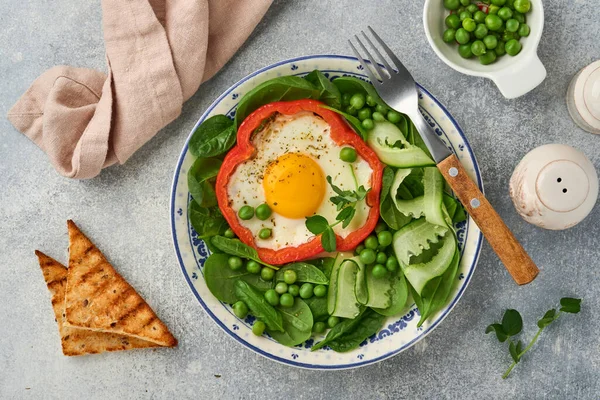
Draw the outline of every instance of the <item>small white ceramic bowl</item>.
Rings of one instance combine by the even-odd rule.
[[[546,71],[537,54],[538,45],[543,31],[544,19],[542,0],[531,0],[532,7],[530,12],[526,14],[526,22],[531,28],[530,36],[521,38],[522,49],[520,53],[514,57],[507,55],[499,58],[495,63],[488,65],[481,65],[477,57],[465,59],[460,56],[456,44],[443,42],[443,34],[446,29],[445,18],[450,12],[444,8],[442,0],[425,0],[423,16],[425,32],[429,43],[435,52],[447,65],[464,74],[489,78],[494,82],[504,96],[510,99],[524,95],[539,85],[546,78]]]

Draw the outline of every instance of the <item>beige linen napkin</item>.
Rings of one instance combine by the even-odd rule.
[[[109,75],[90,69],[58,66],[47,71],[38,78],[8,113],[8,118],[13,125],[46,152],[57,171],[67,177],[81,179],[95,177],[104,167],[117,163],[123,163],[140,147],[180,114],[182,103],[191,97],[202,82],[210,78],[224,65],[247,38],[263,16],[273,0],[102,0],[103,26]]]

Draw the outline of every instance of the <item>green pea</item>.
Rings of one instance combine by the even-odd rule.
[[[361,244],[359,245],[355,248],[354,253],[357,255],[359,255],[361,251],[365,249],[365,248],[364,244]]]
[[[502,38],[505,42],[507,42],[513,39],[514,39],[518,41],[520,37],[519,37],[518,33],[510,32],[509,33],[508,31],[503,33]]]
[[[474,56],[480,56],[486,53],[486,47],[484,43],[480,40],[475,40],[471,45],[471,50]]]
[[[505,45],[505,49],[507,54],[511,56],[515,56],[516,55],[520,52],[522,47],[519,41],[515,39],[510,39],[512,40],[507,41]]]
[[[248,205],[243,205],[238,212],[238,215],[240,219],[245,220],[249,220],[253,218],[254,216],[254,208]]]
[[[350,103],[351,94],[347,93],[343,93],[345,94],[342,94],[342,105],[344,106],[348,106]]]
[[[280,299],[278,293],[273,289],[269,289],[264,293],[264,297],[270,305],[275,306],[279,305],[279,301]]]
[[[385,264],[387,260],[387,255],[383,252],[378,252],[376,256],[376,260],[375,262],[379,264]]]
[[[505,26],[507,31],[512,32],[517,32],[519,28],[519,23],[516,19],[512,18],[507,21],[506,22]]]
[[[316,333],[322,333],[325,331],[326,327],[325,323],[323,322],[316,322],[313,326],[313,331]]]
[[[258,237],[259,235],[259,238],[264,240],[269,239],[272,235],[272,230],[269,228],[262,228],[259,232]]]
[[[513,12],[510,8],[506,7],[502,7],[499,11],[498,9],[498,16],[505,21],[506,21],[512,18],[513,14]]]
[[[350,105],[356,109],[357,110],[359,110],[363,108],[365,104],[366,98],[364,97],[366,96],[361,93],[356,93],[351,97],[350,101]]]
[[[484,43],[486,48],[488,49],[492,49],[496,48],[498,41],[498,40],[495,36],[491,35],[487,35],[483,40],[483,44]]]
[[[468,11],[465,10],[459,14],[459,18],[461,22],[468,18],[472,18],[472,14]]]
[[[473,19],[474,19],[476,23],[480,24],[485,22],[486,13],[482,11],[478,11],[474,14]]]
[[[387,260],[385,264],[385,265],[388,270],[393,272],[394,271],[399,267],[398,262],[395,256],[390,256]]]
[[[488,34],[488,30],[485,24],[481,23],[479,24],[478,24],[476,30],[475,28],[474,34],[477,39],[483,39]]]
[[[261,270],[261,278],[266,281],[270,281],[273,279],[275,272],[274,270],[268,267],[263,267]]]
[[[466,10],[473,14],[479,11],[479,7],[475,4],[469,4],[468,6],[467,4]]]
[[[460,21],[461,23],[459,16],[455,14],[451,14],[446,17],[445,22],[445,23],[447,27],[452,29],[456,29],[460,27]],[[373,104],[369,104],[368,99],[367,97],[367,104],[371,106],[375,105]]]
[[[377,234],[378,233],[382,231],[387,230],[388,228],[387,224],[383,221],[379,221],[376,226],[374,230]]]
[[[351,115],[356,116],[358,111],[357,111],[356,107],[355,109],[352,105],[350,105],[346,107],[345,110],[346,113]]]
[[[314,292],[314,288],[313,284],[309,283],[304,283],[300,288],[299,293],[301,298],[306,299],[307,299],[313,296]]]
[[[372,235],[370,235],[364,240],[364,244],[367,249],[371,249],[373,250],[377,249],[378,245],[379,244],[376,236]]]
[[[376,105],[376,101],[374,97],[370,95],[367,95],[366,98],[366,104],[371,107],[372,107]]]
[[[264,322],[256,320],[252,328],[252,333],[257,336],[261,336],[264,332],[266,328],[266,326]]]
[[[526,18],[525,15],[516,11],[515,10],[513,17],[514,18],[521,24],[523,24],[526,22]]]
[[[367,248],[360,253],[359,257],[361,261],[365,264],[370,264],[376,261],[376,255],[374,250],[370,249]]]
[[[457,10],[460,4],[459,0],[444,0],[444,7],[449,10]]]
[[[313,291],[315,296],[318,297],[324,297],[327,293],[327,287],[323,285],[318,285],[316,286],[315,286]]]
[[[253,260],[249,260],[246,265],[246,267],[247,271],[253,274],[257,274],[261,273],[261,265],[257,262]]]
[[[496,54],[494,50],[489,50],[484,54],[480,56],[479,57],[480,63],[483,65],[487,65],[492,63],[495,62],[496,58]]]
[[[496,31],[497,31],[502,27],[503,23],[502,19],[496,15],[491,14],[486,16],[485,21],[486,26],[489,30]],[[457,34],[458,36],[458,32],[457,30]]]
[[[396,123],[400,122],[402,118],[402,115],[399,113],[393,110],[389,110],[391,111],[388,111],[387,116],[388,121],[389,121],[395,124]]]
[[[364,107],[359,110],[358,111],[357,115],[360,121],[361,120],[362,121],[371,117],[371,109],[368,107]]]
[[[288,286],[288,294],[295,297],[299,295],[299,291],[300,287],[297,285],[293,284]]]
[[[388,108],[380,104],[377,104],[375,108],[376,112],[378,112],[383,115],[386,115],[389,110]]]
[[[279,294],[281,295],[282,294],[287,293],[288,289],[288,284],[284,282],[278,282],[275,287],[275,291]]]
[[[502,56],[506,54],[505,46],[505,42],[499,39],[497,47],[494,49],[498,57]]]
[[[462,27],[468,32],[474,32],[477,26],[476,22],[471,18],[465,18],[462,22]]]
[[[382,278],[386,276],[388,272],[388,271],[384,266],[380,264],[376,264],[373,268],[371,272],[374,278]]]
[[[506,1],[507,0],[491,0],[491,3],[494,5],[501,7],[505,5]]]
[[[339,158],[343,161],[345,162],[352,163],[356,161],[357,159],[357,154],[356,150],[350,147],[344,147],[340,152]]]
[[[372,119],[375,121],[380,122],[385,121],[385,119],[384,115],[377,111],[372,113]]]
[[[456,14],[459,15],[460,15],[461,12],[466,11],[466,7],[462,6],[460,7],[456,10]]]
[[[488,15],[497,15],[498,12],[500,8],[499,6],[491,5],[488,8]]]
[[[340,322],[340,318],[335,316],[330,316],[327,321],[327,325],[331,328],[335,327]]]
[[[455,37],[456,41],[460,44],[465,44],[469,42],[470,40],[470,35],[468,31],[467,32],[464,28],[460,28],[455,32]]]
[[[529,36],[530,32],[530,28],[527,24],[523,23],[524,24],[521,24],[518,30],[518,32],[519,36],[524,37],[525,37]]]
[[[239,318],[242,319],[246,317],[249,311],[247,306],[243,301],[239,301],[235,303],[234,303],[232,307],[235,315]]]
[[[471,50],[471,44],[469,43],[465,43],[467,44],[463,44],[459,45],[458,50],[460,56],[466,59],[470,58],[474,55],[473,54]]]
[[[513,5],[515,10],[519,12],[524,14],[530,11],[531,7],[531,3],[530,0],[514,0],[514,1]]]
[[[281,307],[284,307],[288,308],[293,306],[294,304],[294,296],[291,294],[289,293],[285,293],[281,295],[279,301]]]
[[[284,272],[283,279],[284,277],[284,282],[288,284],[288,285],[292,285],[296,282],[297,276],[296,272],[292,270],[287,270]]]
[[[513,9],[514,9],[514,0],[507,0],[505,5],[510,8]]]
[[[231,228],[228,228],[223,234],[225,237],[230,239],[235,238],[236,235],[235,234]]]
[[[256,217],[260,220],[266,220],[271,216],[272,212],[272,211],[268,204],[264,203],[263,203],[256,208]]]
[[[378,233],[377,237],[379,245],[385,248],[385,247],[389,246],[392,242],[393,236],[391,232],[387,231],[383,231]]]
[[[243,266],[243,262],[241,258],[236,256],[230,256],[228,260],[228,264],[231,269],[235,271],[240,270]]]
[[[365,130],[370,130],[374,128],[374,123],[372,119],[366,119],[364,120],[363,120],[361,124],[362,124],[363,128],[367,129]]]
[[[466,7],[467,6],[471,4],[471,0],[460,0],[460,3],[461,5]]]

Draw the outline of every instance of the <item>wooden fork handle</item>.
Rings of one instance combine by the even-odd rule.
[[[453,154],[440,162],[437,166],[456,195],[480,229],[487,240],[517,284],[523,285],[532,282],[538,274],[539,270],[535,264],[492,206],[467,174],[457,157]]]

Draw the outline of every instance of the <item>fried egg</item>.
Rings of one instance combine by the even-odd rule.
[[[251,231],[257,247],[279,250],[288,247],[296,247],[312,240],[315,236],[305,226],[306,217],[321,215],[333,224],[339,211],[329,198],[337,195],[325,179],[331,176],[333,184],[344,190],[355,190],[362,185],[367,189],[371,188],[372,170],[369,164],[359,156],[354,163],[343,162],[339,157],[342,146],[335,143],[330,136],[330,125],[312,112],[303,111],[292,115],[275,114],[261,129],[253,134],[251,142],[255,150],[254,156],[238,165],[227,184],[227,192],[230,207],[237,213],[245,204],[255,208],[264,203],[268,204],[272,210],[271,216],[263,221],[255,217],[249,220],[238,219],[239,224]],[[347,227],[337,224],[332,230],[342,238],[365,225],[370,208],[364,200],[357,203],[355,216]],[[269,228],[273,231],[270,239],[260,239],[258,235],[261,228]]]

